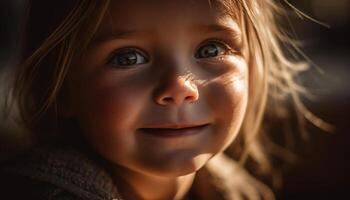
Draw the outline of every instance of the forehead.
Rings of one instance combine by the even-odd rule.
[[[216,1],[204,0],[125,0],[116,0],[111,2],[111,4],[103,21],[101,27],[102,31],[107,31],[113,29],[129,29],[133,30],[135,29],[148,30],[146,29],[155,30],[177,30],[186,26],[191,27],[199,25],[217,24],[228,25],[234,21],[234,19],[226,13],[229,13],[221,8]]]

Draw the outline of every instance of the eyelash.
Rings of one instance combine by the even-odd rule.
[[[120,48],[115,51],[111,54],[107,60],[107,64],[118,68],[130,68],[130,66],[140,65],[145,64],[149,62],[149,57],[146,52],[138,47],[123,47],[125,48]],[[222,57],[228,55],[237,54],[237,51],[232,48],[225,42],[221,40],[214,38],[211,39],[208,39],[202,42],[199,46],[195,51],[194,58],[199,59],[222,59]],[[218,55],[209,57],[200,57],[198,56],[200,52],[197,52],[200,50],[205,47],[209,45],[214,45],[218,45],[218,46],[222,48],[224,52],[222,53],[218,53]],[[134,54],[134,59],[136,54],[136,62],[138,58],[142,58],[142,59],[144,63],[136,63],[128,64],[124,65],[124,64],[121,65],[117,63],[114,63],[117,57],[118,61],[122,61],[118,55],[121,56],[124,54],[130,53]]]
[[[232,47],[222,40],[214,38],[210,38],[212,39],[208,39],[202,42],[196,50],[195,58],[197,58],[196,56],[199,50],[205,46],[206,45],[214,44],[218,44],[223,48],[225,52],[223,54],[213,57],[209,57],[208,59],[222,58],[222,56],[236,54],[238,53],[238,51],[233,49]],[[198,58],[201,59],[206,59],[204,58]]]
[[[141,65],[140,64],[124,65],[115,64],[113,63],[116,58],[117,58],[118,54],[137,53],[137,54],[142,56],[147,64],[148,61],[149,63],[149,56],[145,53],[146,52],[138,47],[123,47],[118,49],[111,54],[107,60],[108,60],[107,63],[108,65],[117,66],[119,68],[128,68],[128,66],[139,65]]]

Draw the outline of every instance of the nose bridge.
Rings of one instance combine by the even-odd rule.
[[[191,73],[190,68],[190,63],[187,57],[185,52],[178,49],[183,49],[178,45],[173,45],[171,46],[161,48],[163,49],[158,49],[158,52],[156,53],[158,58],[155,63],[156,70],[159,72],[161,82],[171,82],[175,79],[181,77],[186,77],[190,76]]]

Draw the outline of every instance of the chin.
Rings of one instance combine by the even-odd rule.
[[[195,157],[190,158],[172,159],[167,161],[152,163],[152,166],[148,165],[145,170],[145,172],[156,176],[169,178],[174,177],[185,176],[194,173],[203,167],[210,160],[211,156],[207,154],[203,154]]]

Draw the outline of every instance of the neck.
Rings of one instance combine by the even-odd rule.
[[[129,200],[157,199],[168,199],[177,200],[184,199],[190,188],[193,182],[196,173],[178,177],[158,177],[150,175],[144,174],[120,167],[114,167],[113,172],[118,189],[124,199]]]

